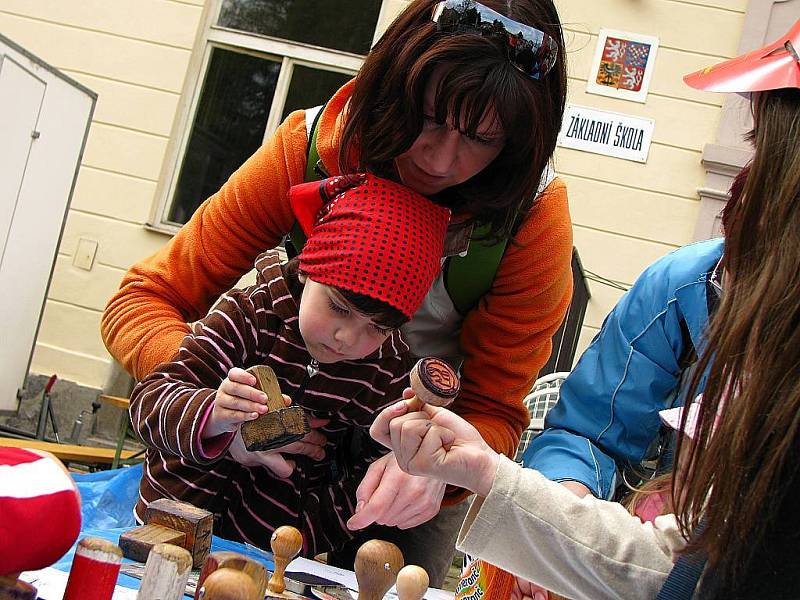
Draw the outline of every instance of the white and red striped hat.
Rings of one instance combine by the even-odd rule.
[[[74,482],[58,459],[51,455],[18,448],[0,448],[0,576],[44,568],[54,563],[68,550],[78,536],[81,523],[80,498]]]

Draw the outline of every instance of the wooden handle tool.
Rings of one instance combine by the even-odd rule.
[[[419,410],[424,403],[436,406],[447,406],[453,401],[460,391],[460,383],[456,371],[447,363],[439,358],[427,357],[419,360],[412,369],[410,376],[411,386],[416,395],[408,401],[409,405],[409,412]]]
[[[148,555],[138,594],[136,600],[182,600],[193,561],[191,553],[184,548],[169,544],[159,543],[154,546]]]
[[[263,600],[263,596],[260,597],[254,581],[244,571],[226,568],[221,568],[210,574],[205,580],[202,587],[198,587],[197,600]]]
[[[298,529],[291,526],[281,526],[274,531],[270,541],[271,548],[273,553],[274,570],[267,586],[268,591],[275,594],[282,594],[285,590],[285,570],[287,566],[291,561],[300,551],[302,547],[302,536]]]
[[[261,598],[263,598],[266,592],[267,582],[267,570],[262,564],[255,560],[238,553],[231,551],[217,551],[210,554],[206,560],[199,575],[197,586],[198,588],[202,587],[205,579],[217,570],[224,568],[232,569],[241,571],[248,575],[254,582]]]
[[[257,380],[256,387],[262,391],[267,395],[267,405],[270,411],[277,411],[286,407],[277,377],[274,371],[270,366],[263,365],[248,368],[247,372],[255,376]]]
[[[251,421],[244,422],[241,427],[242,439],[248,451],[262,451],[281,447],[304,437],[311,429],[305,412],[301,406],[293,405],[287,407],[284,402],[277,377],[272,368],[265,365],[258,365],[247,370],[257,378],[257,387],[267,395],[267,402],[268,412]]]
[[[84,600],[88,598],[95,600],[111,600],[116,584],[123,556],[122,551],[119,546],[103,538],[87,537],[78,542],[74,556],[64,595],[64,600]]]
[[[355,573],[359,589],[358,600],[383,600],[386,593],[394,584],[398,573],[404,564],[402,552],[395,544],[381,540],[369,540],[361,546],[357,552],[355,560]]]
[[[429,586],[429,577],[426,571],[422,567],[415,565],[406,565],[398,572],[396,583],[397,594],[399,600],[421,600]]]
[[[0,577],[0,600],[36,600],[38,596],[36,588],[28,583],[17,579],[15,575],[8,575],[10,576]]]

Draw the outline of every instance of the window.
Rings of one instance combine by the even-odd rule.
[[[362,55],[368,52],[375,27],[381,1],[303,0],[223,0],[218,21],[219,26],[298,42]]]
[[[199,205],[219,188],[227,179],[275,130],[283,119],[292,111],[322,104],[358,70],[371,44],[382,0],[214,0],[202,61],[193,78],[196,82],[187,111],[181,117],[180,138],[171,157],[167,183],[152,224],[156,228],[173,232],[187,221]]]

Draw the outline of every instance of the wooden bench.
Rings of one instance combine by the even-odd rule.
[[[49,452],[65,462],[77,462],[85,464],[98,464],[111,465],[115,460],[116,452],[115,448],[107,448],[54,443],[31,439],[23,439],[0,437],[0,447],[12,447],[34,449]],[[137,452],[126,450],[122,450],[119,455],[118,460],[127,460],[135,456]]]
[[[105,404],[126,410],[127,411],[130,406],[130,400],[127,398],[116,396],[101,394],[98,398],[99,401]]]

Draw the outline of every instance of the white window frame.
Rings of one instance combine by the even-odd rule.
[[[170,210],[187,146],[213,49],[218,48],[231,50],[281,62],[281,67],[265,128],[264,141],[272,136],[280,124],[291,79],[295,65],[354,75],[362,65],[364,57],[356,54],[216,26],[223,0],[211,0],[203,27],[203,35],[199,40],[189,67],[170,141],[159,179],[155,202],[146,229],[169,234],[175,234],[181,226],[166,219]]]

